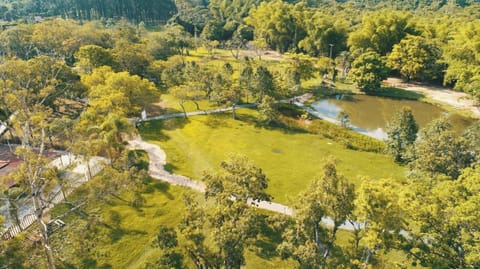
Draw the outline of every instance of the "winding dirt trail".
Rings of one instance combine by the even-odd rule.
[[[149,175],[156,179],[168,182],[169,184],[181,186],[201,192],[205,192],[205,184],[182,175],[172,174],[164,169],[166,162],[166,154],[158,145],[152,144],[142,140],[140,137],[136,137],[128,142],[131,149],[138,149],[146,151],[149,157]],[[293,210],[289,207],[285,205],[268,201],[255,201],[249,200],[249,205],[262,209],[291,216],[295,215],[294,214]],[[340,226],[340,229],[349,230],[353,230],[355,229],[354,225],[359,225],[351,222],[347,222]],[[321,220],[327,226],[333,226],[333,219],[326,217]]]
[[[446,88],[428,85],[416,83],[407,83],[402,80],[398,78],[389,78],[383,82],[387,84],[387,85],[406,90],[411,91],[422,94],[426,97],[431,99],[439,103],[447,105],[457,109],[463,110],[467,110],[471,111],[473,116],[480,119],[480,107],[475,104],[474,100],[469,98],[468,94],[462,92],[454,91],[450,89]]]

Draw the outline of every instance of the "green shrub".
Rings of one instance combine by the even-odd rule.
[[[342,144],[348,149],[368,152],[383,153],[385,150],[385,146],[384,142],[344,128],[328,122],[316,119],[312,120],[309,124],[302,124],[299,120],[303,112],[303,111],[291,105],[284,104],[278,109],[282,114],[279,119],[285,128],[292,130],[302,130],[312,134],[316,134],[328,139],[331,139]]]

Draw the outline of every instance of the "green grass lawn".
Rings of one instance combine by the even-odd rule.
[[[263,168],[271,180],[269,191],[276,196],[276,201],[287,202],[287,196],[292,196],[304,189],[312,177],[319,172],[324,157],[334,155],[342,161],[338,169],[358,184],[360,180],[354,175],[387,176],[401,176],[404,172],[403,168],[394,165],[387,156],[370,153],[350,151],[331,141],[311,134],[287,132],[279,129],[266,129],[255,126],[253,118],[256,114],[255,110],[242,109],[239,114],[240,120],[231,120],[231,113],[201,117],[193,117],[188,120],[178,119],[148,123],[141,130],[145,139],[162,145],[167,151],[171,169],[179,173],[196,175],[200,176],[204,169],[217,169],[219,162],[230,152],[239,152],[247,155]],[[131,207],[132,191],[122,191],[119,198],[110,197],[106,200],[92,200],[83,212],[77,212],[62,218],[67,225],[57,234],[52,234],[53,247],[67,260],[79,255],[61,233],[75,233],[76,229],[82,238],[84,230],[78,228],[88,222],[89,216],[96,215],[102,224],[98,225],[92,245],[94,256],[83,262],[82,268],[142,268],[148,263],[154,263],[160,255],[161,251],[151,245],[159,226],[179,227],[184,210],[183,195],[188,193],[197,195],[202,202],[201,194],[154,180],[141,192],[146,204],[138,208]],[[246,268],[294,268],[296,264],[291,260],[282,260],[276,252],[276,248],[281,239],[279,233],[271,228],[264,228],[256,241],[246,249]],[[384,266],[379,268],[389,268],[393,261],[406,263],[405,254],[398,252],[391,252],[386,256],[379,254],[378,261]],[[338,244],[347,245],[352,234],[347,231],[339,231]],[[51,214],[55,216],[65,211],[65,206],[58,206]],[[81,188],[71,196],[71,200],[82,198]],[[183,250],[184,240],[179,236],[179,251]],[[139,156],[143,164],[148,162],[144,154]],[[191,266],[189,259],[185,257],[185,263]],[[268,216],[273,213],[265,212]]]
[[[275,201],[285,203],[307,187],[309,183],[320,171],[326,157],[333,156],[339,160],[338,169],[340,173],[346,176],[349,180],[357,185],[361,182],[363,176],[374,178],[387,178],[404,179],[406,169],[395,164],[388,155],[349,150],[337,142],[312,134],[288,131],[278,128],[267,129],[256,125],[255,119],[257,115],[256,110],[242,109],[238,111],[239,119],[233,120],[230,113],[191,117],[187,120],[177,119],[144,123],[140,128],[140,132],[145,140],[158,144],[166,151],[168,166],[173,172],[191,177],[195,179],[201,179],[204,170],[216,170],[221,162],[227,158],[229,154],[236,153],[248,156],[258,167],[262,168],[270,180],[268,191],[273,196]]]
[[[83,268],[143,268],[146,262],[155,262],[160,251],[152,246],[152,242],[159,226],[164,225],[174,227],[180,223],[184,208],[182,197],[188,190],[159,182],[152,182],[153,192],[142,194],[146,201],[145,205],[138,209],[131,206],[128,202],[114,198],[110,198],[106,201],[95,200],[90,202],[85,211],[91,216],[97,214],[102,223],[95,234],[94,252],[96,257],[83,262]],[[61,249],[62,256],[68,260],[77,255],[69,252],[73,250],[63,239],[61,234],[53,234],[52,238],[55,250]],[[70,229],[75,229],[82,226],[84,221],[87,217],[83,214],[74,213],[63,219],[67,226],[59,233],[63,233]],[[65,210],[63,206],[55,207],[54,215]],[[121,197],[128,200],[129,194],[125,194]]]
[[[92,199],[83,210],[76,210],[61,219],[67,224],[66,226],[58,231],[51,235],[50,239],[57,256],[68,262],[81,264],[80,268],[144,268],[147,263],[155,263],[162,251],[151,244],[161,225],[176,228],[177,232],[185,209],[183,197],[186,193],[196,195],[200,204],[204,203],[201,193],[194,192],[184,188],[154,180],[146,185],[140,193],[145,200],[144,206],[136,208],[131,205],[132,191],[126,190],[120,192],[118,197],[108,196],[106,200]],[[294,262],[290,260],[283,260],[276,254],[276,247],[280,239],[279,233],[264,227],[257,241],[245,250],[246,260],[246,268],[269,268],[273,267],[286,268],[294,268]],[[69,196],[70,201],[84,200],[87,188],[101,178],[95,178],[78,189]],[[188,257],[184,252],[185,241],[181,235],[178,235],[179,245],[178,251],[184,254],[184,261],[188,268],[194,267]],[[67,211],[70,207],[65,204],[61,204],[53,209],[51,216],[55,217]],[[95,230],[88,228],[94,216],[98,220],[97,225],[92,225]],[[90,255],[82,257],[82,248],[90,248]],[[141,153],[142,165],[149,162],[146,154]],[[85,247],[79,247],[77,240],[84,240]],[[93,237],[85,235],[90,231],[94,231]],[[268,216],[273,213],[265,212]]]

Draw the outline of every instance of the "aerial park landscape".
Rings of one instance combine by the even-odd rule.
[[[326,1],[198,0],[156,1],[0,1],[0,97],[0,268],[443,268],[480,268],[480,51],[477,43],[480,36],[479,4],[474,1]]]

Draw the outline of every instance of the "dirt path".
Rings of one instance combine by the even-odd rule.
[[[397,78],[389,78],[384,81],[387,85],[402,89],[419,93],[425,95],[425,97],[429,98],[439,103],[447,105],[452,107],[456,109],[467,110],[471,111],[474,117],[480,118],[480,107],[475,105],[474,101],[471,99],[469,97],[466,93],[454,91],[450,89],[441,87],[427,85],[416,83],[407,83]]]
[[[144,141],[139,137],[138,137],[128,142],[131,149],[140,149],[146,151],[149,157],[149,170],[148,172],[152,177],[169,183],[169,184],[181,186],[201,192],[205,192],[205,184],[181,175],[172,174],[164,169],[164,165],[166,164],[166,154],[159,146]],[[256,201],[249,200],[249,205],[266,210],[291,216],[294,214],[292,209],[285,205],[268,201]],[[339,227],[345,230],[354,230],[354,225],[348,222]],[[323,218],[322,221],[326,226],[333,226],[333,220],[329,218]]]

